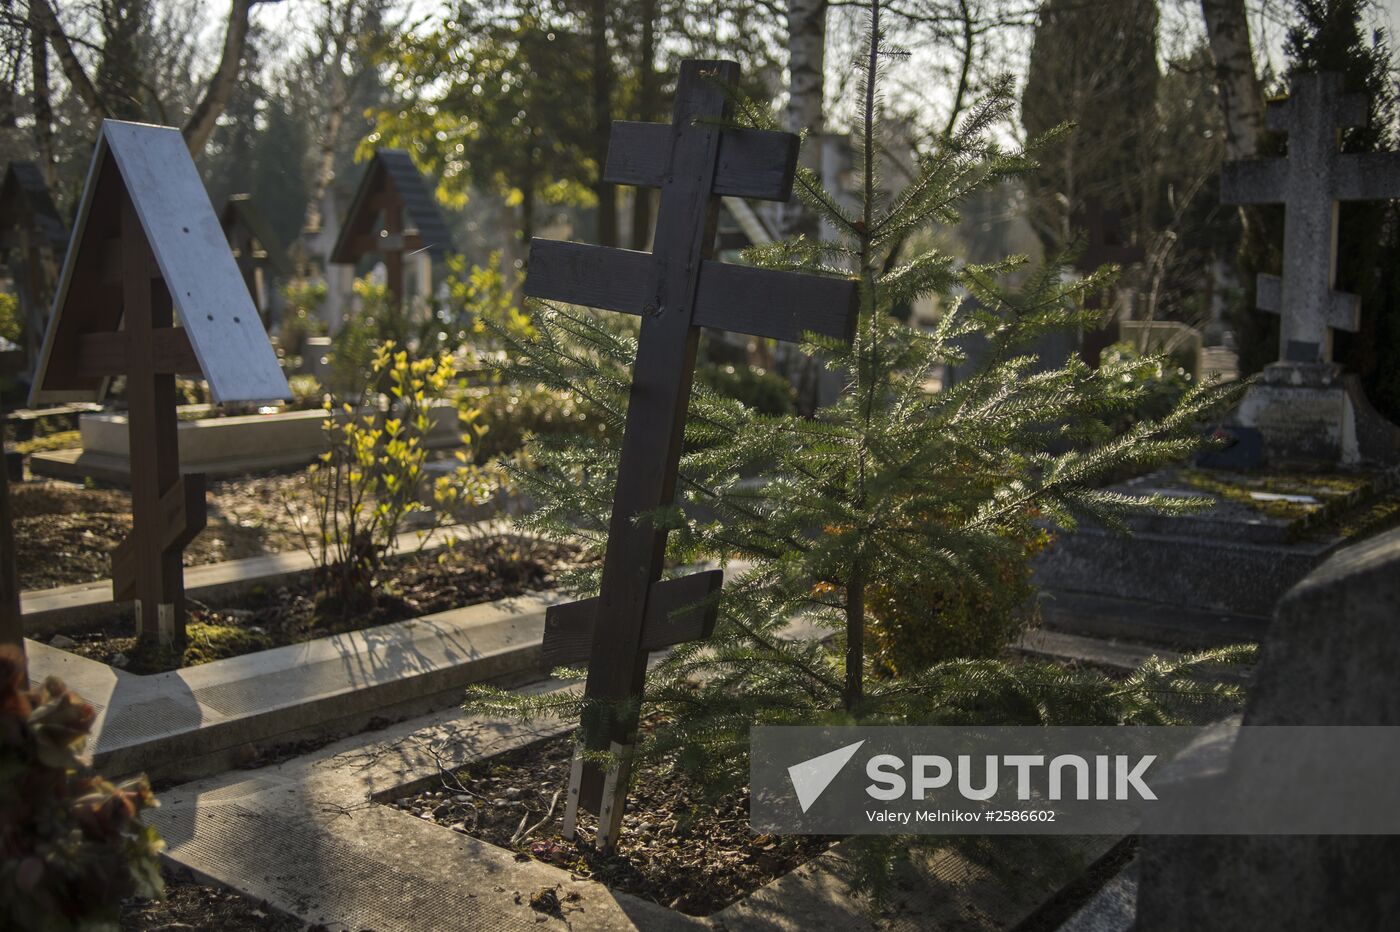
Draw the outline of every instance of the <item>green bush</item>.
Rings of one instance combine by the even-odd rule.
[[[509,457],[519,452],[530,436],[589,433],[590,423],[586,408],[573,393],[540,385],[521,385],[499,384],[482,389],[469,389],[465,396],[479,413],[476,422],[482,429],[475,450],[477,463]]]
[[[20,315],[18,299],[12,294],[0,292],[0,338],[15,342],[19,341],[23,328],[23,321]]]
[[[301,528],[307,548],[317,566],[318,613],[335,621],[372,607],[381,579],[384,558],[412,515],[429,512],[427,492],[431,491],[432,520],[440,522],[457,507],[485,501],[491,492],[485,473],[471,465],[467,451],[458,451],[459,465],[450,473],[439,475],[429,486],[427,441],[438,413],[434,407],[456,384],[456,368],[450,354],[414,359],[392,342],[380,345],[358,380],[359,387],[340,402],[326,401],[327,418],[324,427],[329,448],[307,472],[316,523],[313,528]],[[462,443],[469,447],[477,440],[476,409],[458,407]]]
[[[311,282],[301,281],[287,285],[283,291],[285,306],[278,337],[282,348],[288,355],[299,356],[303,353],[306,337],[325,335],[326,327],[318,312],[327,299],[327,285],[321,281]]]
[[[1173,410],[1193,385],[1192,362],[1186,355],[1143,355],[1132,342],[1119,342],[1105,349],[1101,358],[1101,365],[1128,369],[1119,377],[1125,382],[1131,382],[1139,393],[1138,399],[1130,409],[1119,413],[1108,422],[1120,432],[1128,430],[1138,423],[1163,418]]]
[[[791,382],[776,373],[743,365],[711,364],[698,367],[695,374],[697,382],[708,387],[718,395],[737,400],[760,414],[777,416],[796,413],[796,392]]]
[[[36,689],[26,690],[24,660],[15,648],[0,647],[0,927],[48,932],[115,927],[121,900],[131,896],[157,897],[163,891],[158,856],[164,845],[155,829],[140,820],[140,812],[157,804],[144,776],[113,786],[82,763],[79,756],[97,713],[53,676]]]

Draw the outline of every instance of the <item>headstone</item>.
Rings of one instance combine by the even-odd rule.
[[[1107,208],[1099,198],[1087,198],[1071,218],[1071,227],[1084,238],[1084,246],[1073,262],[1073,267],[1082,274],[1089,275],[1105,265],[1127,266],[1141,263],[1145,257],[1144,249],[1128,241],[1124,234],[1124,225],[1121,211]],[[1098,329],[1087,330],[1080,337],[1080,355],[1089,365],[1098,366],[1103,350],[1120,340],[1120,325],[1115,311]],[[1086,307],[1099,308],[1103,300],[1101,296],[1092,296],[1084,302]]]
[[[274,282],[292,275],[292,266],[284,246],[263,213],[256,205],[249,194],[234,194],[228,198],[220,215],[220,221],[236,263],[259,313],[265,324],[271,324],[275,292]]]
[[[599,814],[598,843],[604,850],[614,845],[621,822],[648,651],[706,636],[714,624],[720,570],[660,581],[667,532],[643,517],[672,504],[700,326],[794,342],[810,331],[850,341],[855,331],[857,290],[854,281],[723,264],[713,259],[715,220],[720,198],[727,195],[783,201],[789,197],[796,167],[797,137],[788,133],[720,128],[731,116],[727,87],[737,85],[739,66],[728,61],[687,61],[682,64],[671,125],[615,121],[604,176],[608,182],[661,188],[653,253],[535,239],[523,291],[529,296],[640,315],[641,327],[599,597],[549,608],[542,653],[548,666],[588,659],[587,697],[592,700],[584,722],[584,750],[611,752],[616,763],[605,770],[579,752],[574,758],[565,814],[565,831],[572,835],[580,806]]]
[[[1296,461],[1352,465],[1367,459],[1386,460],[1400,454],[1400,430],[1379,419],[1366,403],[1355,378],[1346,378],[1332,359],[1332,331],[1359,328],[1360,297],[1335,290],[1338,202],[1400,197],[1400,152],[1341,154],[1341,130],[1365,124],[1369,110],[1364,95],[1344,94],[1341,74],[1321,73],[1294,76],[1287,100],[1271,103],[1265,113],[1270,130],[1288,134],[1287,157],[1227,163],[1222,176],[1222,202],[1229,204],[1283,204],[1286,209],[1282,276],[1260,275],[1257,284],[1258,308],[1281,315],[1279,361],[1267,367],[1260,382],[1249,390],[1237,414],[1239,423],[1261,429],[1270,462]]]
[[[274,400],[291,394],[180,132],[170,128],[106,120],[102,124],[34,380],[30,402],[98,400],[114,376],[125,376],[132,460],[133,534],[112,553],[114,599],[136,602],[137,637],[183,646],[184,634],[183,549],[205,525],[203,476],[180,476],[177,441],[176,375],[204,376],[215,403]]]
[[[31,161],[13,161],[7,167],[0,189],[0,244],[17,290],[25,332],[20,350],[25,354],[27,365],[36,358],[68,239],[68,230],[53,201],[40,169]]]
[[[387,286],[393,306],[402,310],[406,292],[406,266],[413,265],[419,295],[428,296],[432,291],[432,260],[452,251],[451,235],[438,208],[431,183],[417,168],[406,151],[394,149],[381,149],[376,151],[362,178],[340,230],[330,259],[334,263],[353,266],[366,256],[376,255],[383,259]]]
[[[1254,929],[1291,930],[1388,928],[1400,913],[1400,837],[1315,835],[1185,836],[1162,835],[1144,837],[1136,925],[1138,931]],[[1281,600],[1266,640],[1243,720],[1244,725],[1400,726],[1400,694],[1394,678],[1400,659],[1400,534],[1399,528],[1340,551],[1303,580]],[[1219,763],[1203,753],[1194,763],[1196,781],[1219,780]],[[1241,738],[1233,745],[1231,761],[1252,752]]]

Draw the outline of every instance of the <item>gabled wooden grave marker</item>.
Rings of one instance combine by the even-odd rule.
[[[1222,167],[1221,203],[1242,205],[1282,203],[1286,206],[1282,276],[1260,274],[1257,280],[1257,307],[1280,315],[1280,363],[1322,367],[1332,362],[1332,330],[1356,331],[1360,325],[1360,296],[1334,290],[1338,225],[1338,202],[1400,198],[1400,152],[1340,153],[1341,130],[1366,124],[1369,104],[1364,94],[1343,94],[1343,76],[1335,73],[1298,74],[1291,79],[1288,99],[1268,104],[1265,116],[1270,131],[1287,133],[1287,157],[1229,162]]]
[[[220,222],[237,265],[258,311],[264,322],[268,322],[274,278],[289,278],[294,270],[284,246],[264,214],[257,206],[250,194],[232,194],[225,203],[220,215]]]
[[[717,570],[660,582],[667,531],[653,526],[645,515],[672,504],[700,326],[795,342],[808,331],[851,340],[857,316],[855,281],[724,264],[713,259],[718,199],[728,195],[784,201],[790,196],[797,158],[798,138],[788,133],[720,128],[731,113],[725,89],[738,83],[739,65],[725,61],[687,61],[682,64],[671,125],[615,121],[605,174],[609,182],[661,188],[653,253],[535,239],[523,291],[529,296],[639,315],[642,319],[599,597],[549,608],[542,652],[548,666],[588,659],[587,698],[598,700],[584,718],[585,751],[612,751],[616,764],[605,769],[576,753],[565,812],[565,833],[573,837],[579,806],[598,814],[598,844],[605,850],[615,845],[624,805],[648,651],[707,636],[713,628],[722,573]],[[614,714],[631,701],[631,714]]]
[[[180,477],[177,440],[176,375],[204,376],[215,403],[275,400],[289,396],[288,387],[180,132],[170,128],[106,120],[102,124],[60,281],[31,395],[31,403],[100,399],[113,376],[125,376],[129,420],[133,533],[112,555],[114,600],[135,601],[138,637],[182,646],[184,637],[183,549],[205,525],[203,476]]]
[[[432,185],[414,164],[408,152],[396,149],[379,149],[375,153],[357,189],[331,254],[331,263],[353,265],[366,255],[379,255],[385,263],[387,287],[392,307],[403,309],[406,259],[417,257],[420,261],[420,274],[431,288],[431,258],[445,256],[452,248],[450,232],[438,208]]]
[[[23,348],[27,357],[25,371],[35,361],[46,323],[45,316],[51,303],[68,240],[68,229],[54,203],[41,171],[33,162],[18,160],[9,163],[0,186],[0,252],[3,252],[16,287],[25,329]]]
[[[1145,261],[1145,252],[1140,246],[1124,241],[1122,212],[1118,210],[1106,208],[1099,198],[1086,198],[1081,208],[1072,215],[1071,226],[1085,236],[1084,248],[1074,261],[1074,269],[1087,276],[1106,264],[1129,266]],[[1099,328],[1082,334],[1080,342],[1080,356],[1089,364],[1097,367],[1104,349],[1118,341],[1120,333],[1119,321],[1114,317]],[[1103,299],[1096,295],[1086,299],[1086,307],[1098,308]]]

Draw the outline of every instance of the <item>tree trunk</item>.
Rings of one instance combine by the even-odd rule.
[[[592,46],[593,134],[593,148],[598,174],[593,187],[598,203],[598,240],[601,245],[618,246],[618,237],[615,186],[602,179],[611,132],[612,64],[607,38],[607,0],[593,0],[590,21],[590,30]]]
[[[38,18],[31,6],[31,67],[33,94],[34,135],[40,170],[46,184],[51,191],[56,191],[58,183],[57,161],[55,155],[53,114],[48,65],[48,46],[43,32],[38,26]]]
[[[68,38],[62,29],[52,8],[46,0],[31,0],[31,15],[36,26],[53,46],[65,76],[94,119],[99,120],[108,116],[107,109],[96,88],[76,56]]]
[[[655,120],[659,106],[659,88],[654,64],[655,54],[655,32],[656,0],[642,0],[640,11],[642,32],[640,42],[638,67],[639,77],[639,100],[637,117],[639,121],[648,122]],[[634,191],[632,226],[632,248],[636,250],[646,250],[650,242],[650,228],[652,213],[652,188],[637,186]]]
[[[183,136],[192,155],[198,155],[205,147],[232,94],[241,70],[249,25],[249,11],[258,0],[233,0],[228,19],[222,56],[219,64],[183,129]],[[276,0],[260,0],[264,3]]]
[[[1225,152],[1227,160],[1256,158],[1263,127],[1263,104],[1261,86],[1256,73],[1244,0],[1201,0],[1202,12],[1214,64],[1215,82],[1225,124]]]
[[[856,710],[863,700],[864,631],[865,627],[865,613],[864,580],[861,571],[858,567],[855,577],[846,586],[846,634],[845,675],[843,693],[843,705],[848,712]]]
[[[824,130],[824,51],[826,32],[827,0],[789,0],[787,8],[789,67],[789,98],[786,114],[787,129],[792,132],[806,131],[810,134],[800,153],[800,164],[820,175],[822,168],[821,134]],[[784,208],[784,236],[804,235],[815,239],[819,234],[819,218],[795,199]]]

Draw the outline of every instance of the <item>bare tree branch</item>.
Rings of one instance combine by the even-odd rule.
[[[259,2],[279,2],[279,0],[233,0],[227,23],[224,46],[220,62],[203,95],[193,110],[182,131],[186,143],[192,155],[198,155],[205,147],[236,86],[243,59],[249,25],[250,9]]]
[[[39,29],[57,54],[64,74],[69,83],[96,119],[107,117],[108,110],[98,91],[75,54],[72,43],[60,23],[53,7],[47,0],[32,0],[31,12],[35,28]]]

